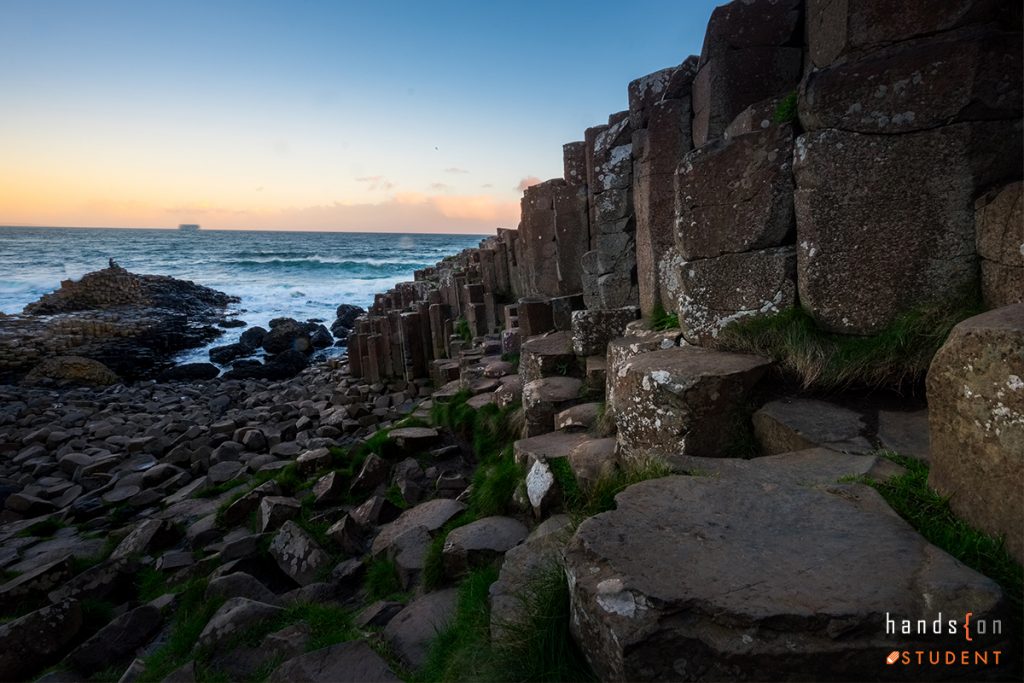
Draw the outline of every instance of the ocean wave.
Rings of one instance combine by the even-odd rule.
[[[376,266],[398,268],[409,270],[424,267],[424,262],[419,260],[376,258],[337,258],[317,256],[289,258],[253,258],[221,260],[222,264],[228,266],[259,267],[272,266],[293,267],[307,265],[313,267],[333,267],[354,268],[362,266]]]

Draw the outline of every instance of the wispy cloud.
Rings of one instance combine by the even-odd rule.
[[[450,186],[445,183],[441,182],[434,182],[429,185],[429,189],[433,191],[444,192],[450,190]]]
[[[529,176],[522,179],[517,186],[516,189],[519,192],[523,192],[529,187],[536,185],[542,182],[540,178],[533,176]]]
[[[388,180],[385,176],[363,176],[355,179],[357,182],[366,183],[369,190],[380,190],[387,191],[394,188],[395,184]]]
[[[444,173],[455,174],[467,174],[471,172],[466,169],[455,167],[449,167],[444,169]]]

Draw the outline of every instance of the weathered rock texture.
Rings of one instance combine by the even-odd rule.
[[[684,454],[719,458],[748,392],[760,378],[769,364],[768,360],[755,356],[726,353],[687,347],[645,353],[628,360],[622,365],[615,378],[614,413],[620,447],[628,457],[638,460]]]
[[[978,253],[981,259],[981,282],[983,299],[986,306],[992,308],[1018,303],[1024,303],[1024,195],[1024,184],[1018,181],[986,194],[975,203],[975,223]]]
[[[928,483],[942,494],[950,496],[950,504],[956,513],[986,532],[1005,537],[1007,547],[1019,562],[1024,560],[1024,494],[1019,484],[1024,478],[1024,304],[1016,304],[977,316],[959,324],[932,362],[927,381],[930,412],[932,465]]]
[[[932,546],[892,512],[882,498],[868,486],[851,485],[818,489],[717,477],[670,477],[636,484],[617,496],[617,509],[584,521],[567,548],[565,562],[571,590],[571,628],[601,680],[876,679],[885,674],[885,654],[893,648],[893,635],[886,635],[884,614],[960,614],[973,610],[975,619],[1000,618],[1004,605],[999,586]],[[946,637],[902,637],[899,647],[911,650],[963,642],[959,635]],[[983,647],[998,646],[998,639],[988,638]],[[844,556],[858,561],[835,562]]]

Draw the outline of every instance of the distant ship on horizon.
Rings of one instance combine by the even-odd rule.
[[[200,229],[200,225],[196,224],[179,224],[178,229],[179,231],[190,232],[198,232]]]

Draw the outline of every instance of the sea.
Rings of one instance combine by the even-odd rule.
[[[79,278],[84,274],[107,267],[110,258],[133,273],[167,275],[204,285],[240,298],[241,302],[231,309],[247,326],[227,330],[212,346],[234,342],[248,326],[266,326],[273,317],[323,320],[329,328],[339,304],[346,303],[369,307],[375,294],[412,278],[415,270],[435,264],[439,259],[477,245],[484,235],[330,232],[221,231],[204,229],[197,232],[161,229],[0,227],[0,312],[20,313],[25,306],[59,287],[62,280]],[[177,362],[208,361],[207,347],[182,353]]]

